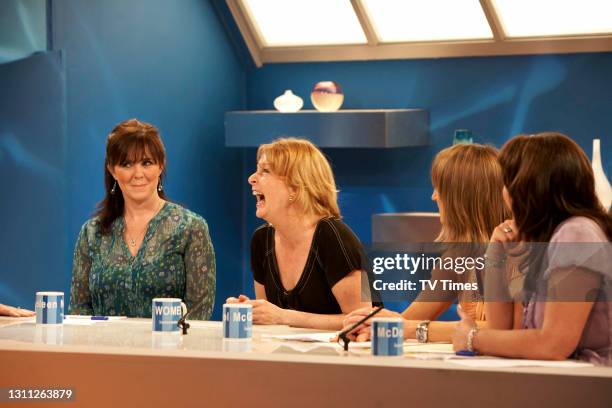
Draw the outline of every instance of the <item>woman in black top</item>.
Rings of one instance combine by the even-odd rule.
[[[365,269],[365,255],[361,244],[353,232],[340,219],[335,181],[329,164],[321,152],[310,141],[287,137],[259,147],[257,155],[257,171],[248,178],[256,201],[256,216],[269,222],[254,232],[251,244],[251,265],[254,272],[256,300],[250,300],[242,294],[238,299],[229,297],[228,302],[244,301],[253,304],[253,318],[255,324],[285,324],[293,326],[335,330],[341,328],[344,315],[360,307],[372,306],[370,302],[362,302],[361,279],[362,273]]]

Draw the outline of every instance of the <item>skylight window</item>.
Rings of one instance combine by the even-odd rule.
[[[612,0],[582,0],[578,1],[564,0],[494,0],[494,5],[507,37],[565,36],[603,34],[612,33]]]
[[[379,41],[384,42],[442,41],[450,40],[492,39],[493,35],[483,10],[478,0],[362,0],[368,16],[371,21]]]
[[[350,44],[366,44],[367,40],[352,6],[350,0],[243,0],[244,5],[264,47],[305,46],[313,45]]]

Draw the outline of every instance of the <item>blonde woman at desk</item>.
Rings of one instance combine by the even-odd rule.
[[[442,229],[436,241],[443,243],[486,243],[494,229],[508,214],[502,195],[503,182],[501,168],[497,160],[497,152],[493,147],[475,144],[461,144],[444,149],[437,154],[432,164],[431,177],[434,190],[431,198],[438,204]],[[481,322],[485,320],[484,302],[478,290],[462,291],[444,291],[438,286],[436,290],[423,290],[412,304],[401,314],[384,309],[377,315],[385,317],[404,317],[404,338],[416,338],[421,342],[449,341],[458,322],[433,321],[451,306],[454,301],[458,299],[461,306],[466,313],[475,320]],[[460,275],[433,269],[431,280],[449,279],[454,282],[477,283],[476,273],[472,270]],[[365,307],[348,315],[344,322],[345,329],[349,327],[369,313],[370,309]],[[370,327],[367,323],[351,333],[352,340],[367,341],[370,337]]]
[[[256,216],[268,222],[254,232],[251,242],[251,265],[253,270],[256,299],[252,301],[242,294],[239,298],[228,298],[228,302],[247,302],[253,305],[253,321],[257,324],[283,324],[293,326],[333,330],[341,328],[344,315],[360,307],[371,306],[371,302],[362,302],[361,289],[362,273],[365,257],[361,243],[348,226],[341,221],[337,200],[337,191],[331,167],[323,154],[309,140],[285,138],[260,146],[257,153],[257,170],[248,178],[256,203]]]
[[[526,304],[522,318],[514,310],[511,302],[487,302],[486,310],[489,328],[480,328],[468,314],[462,314],[462,320],[453,336],[454,350],[469,350],[483,354],[517,358],[557,360],[573,357],[604,365],[612,365],[612,246],[612,218],[596,197],[593,173],[588,158],[579,146],[567,136],[553,132],[527,136],[517,136],[505,144],[500,153],[504,182],[504,198],[512,209],[513,218],[499,225],[493,233],[487,254],[493,263],[485,274],[485,296],[489,299],[488,290],[498,288],[492,278],[505,275],[504,271],[509,257],[504,249],[517,242],[527,250],[526,263],[521,264],[521,271],[525,273],[524,286]]]

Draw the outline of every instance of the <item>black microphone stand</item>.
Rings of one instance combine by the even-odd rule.
[[[190,324],[186,322],[186,320],[193,312],[198,311],[202,308],[205,302],[206,298],[205,296],[197,305],[182,316],[177,323],[178,327],[182,329],[182,334],[187,336],[188,332],[189,327],[190,329]]]
[[[344,330],[338,334],[338,338],[342,340],[343,342],[344,351],[348,351],[348,346],[351,340],[346,336],[351,332],[365,322],[370,319],[379,312],[383,309],[383,306],[377,306],[377,307],[370,312],[370,313],[347,329]]]

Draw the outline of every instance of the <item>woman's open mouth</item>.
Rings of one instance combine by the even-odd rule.
[[[256,207],[261,207],[265,205],[265,196],[257,191],[253,191],[252,195],[253,194],[255,196],[256,200]]]

